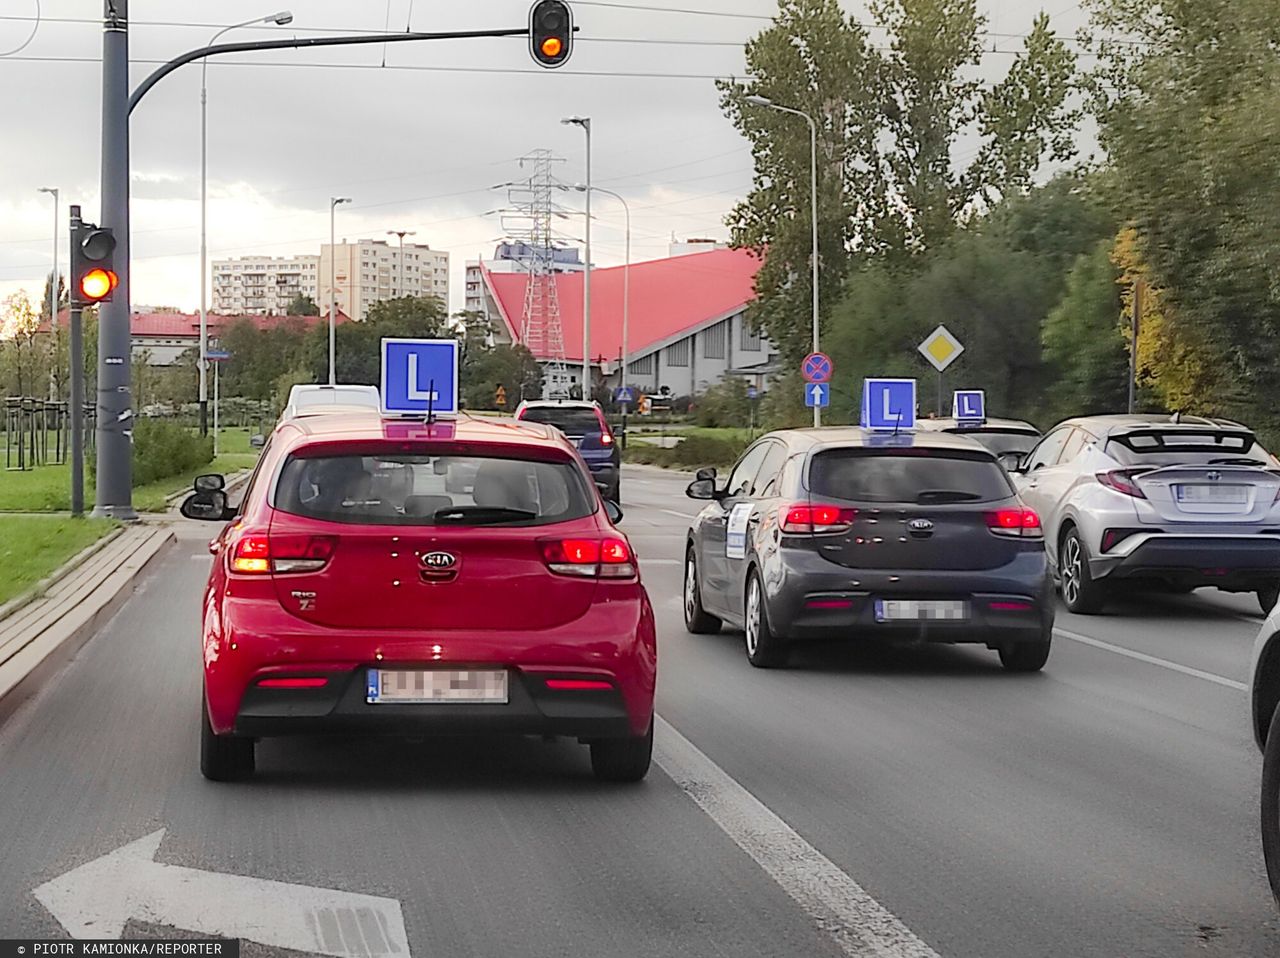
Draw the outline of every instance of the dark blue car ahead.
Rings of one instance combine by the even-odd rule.
[[[606,500],[620,503],[620,452],[614,436],[599,405],[592,401],[522,401],[515,414],[517,419],[552,425],[559,429],[574,443]]]

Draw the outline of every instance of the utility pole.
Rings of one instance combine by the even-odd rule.
[[[1131,339],[1128,402],[1128,412],[1133,415],[1136,411],[1136,389],[1138,344],[1141,320],[1143,281],[1139,277],[1134,283],[1131,328]]]
[[[585,165],[586,169],[585,192],[585,266],[583,278],[583,325],[582,400],[589,401],[593,398],[592,379],[590,369],[591,283],[592,258],[591,249],[591,199],[592,183],[591,166],[592,152],[591,137],[592,123],[590,117],[574,115],[561,120],[562,124],[579,126],[585,132]]]
[[[119,282],[111,298],[98,305],[99,364],[96,427],[97,470],[94,516],[130,520],[138,518],[132,504],[132,453],[133,415],[130,376],[131,333],[129,191],[129,75],[128,0],[104,0],[101,137],[101,224],[115,235]]]
[[[404,263],[404,236],[409,236],[416,235],[415,231],[392,230],[388,230],[386,235],[396,235],[399,239],[399,287],[398,292],[401,297],[407,295],[405,288]],[[393,299],[397,291],[393,290]]]
[[[69,321],[70,333],[69,354],[70,376],[70,450],[72,463],[71,474],[71,515],[80,518],[84,511],[84,456],[83,449],[84,427],[84,375],[82,309],[79,290],[70,288],[69,282]],[[71,205],[69,219],[71,243],[77,243],[81,226],[81,209],[79,205]]]
[[[330,306],[328,330],[328,385],[336,385],[336,304],[337,300],[336,281],[335,209],[337,205],[352,202],[349,197],[330,197],[331,223],[330,262]],[[344,253],[347,253],[344,242]]]

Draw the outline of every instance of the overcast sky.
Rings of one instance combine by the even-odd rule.
[[[539,147],[556,151],[567,183],[584,178],[582,131],[557,122],[570,113],[594,118],[594,182],[623,194],[633,207],[633,259],[664,257],[671,237],[727,237],[723,216],[751,185],[749,148],[722,116],[711,77],[743,74],[742,42],[763,28],[775,6],[770,0],[574,0],[579,32],[570,66],[551,73],[533,66],[523,40],[480,40],[248,54],[209,61],[209,256],[314,254],[329,235],[329,196],[352,196],[352,205],[338,207],[338,239],[385,238],[386,230],[415,230],[415,240],[452,253],[452,309],[461,308],[463,262],[490,253],[503,232],[500,218],[486,213],[506,203],[492,185],[520,177],[517,157]],[[90,220],[98,210],[101,0],[41,0],[44,19],[27,48],[0,61],[0,295],[25,287],[36,301],[51,259],[53,202],[38,187],[59,187],[63,238],[67,204],[79,201]],[[134,303],[195,309],[199,296],[199,64],[165,78],[132,116]],[[135,85],[161,61],[206,43],[219,27],[292,6],[293,25],[239,29],[226,39],[318,35],[314,31],[429,30],[520,27],[527,16],[528,0],[131,0],[133,77]],[[980,0],[999,50],[985,57],[984,71],[1003,72],[1041,4],[1022,0]],[[622,213],[612,199],[597,198],[592,258],[602,266],[623,262]],[[36,0],[0,0],[0,54],[21,45],[33,28]],[[1084,19],[1078,3],[1044,0],[1060,31],[1071,36]],[[862,3],[843,2],[848,11],[865,16]]]

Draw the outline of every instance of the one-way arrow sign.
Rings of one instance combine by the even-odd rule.
[[[162,864],[153,860],[166,830],[160,829],[35,888],[33,894],[74,938],[120,938],[129,919],[167,926],[216,937],[243,939],[266,945],[341,958],[410,957],[400,902],[394,899]]]

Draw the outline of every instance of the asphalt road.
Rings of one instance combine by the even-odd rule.
[[[1249,734],[1245,682],[1249,648],[1260,620],[1251,601],[1209,593],[1133,600],[1102,617],[1059,616],[1060,633],[1045,673],[1025,677],[1003,673],[994,653],[974,648],[878,649],[854,644],[807,648],[785,672],[751,669],[737,633],[695,638],[683,630],[680,607],[682,534],[697,506],[682,496],[684,478],[634,469],[624,479],[625,529],[639,553],[660,628],[659,765],[641,787],[603,787],[592,781],[585,748],[541,741],[268,741],[259,747],[259,777],[239,786],[205,783],[196,766],[199,678],[195,628],[210,526],[194,526],[148,575],[135,597],[56,680],[0,728],[0,937],[66,935],[33,890],[77,867],[163,828],[156,863],[399,900],[412,956],[832,956],[865,953],[981,958],[1044,956],[1242,956],[1280,953],[1280,922],[1267,889],[1257,833],[1258,755]],[[181,928],[164,927],[165,906],[144,907],[122,892],[129,936],[178,936],[216,920],[218,895],[208,895]],[[245,954],[286,953],[280,948],[246,946]]]

